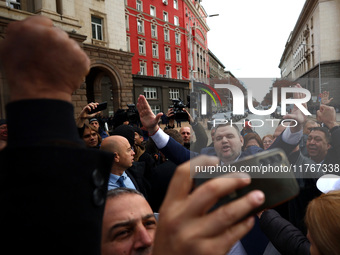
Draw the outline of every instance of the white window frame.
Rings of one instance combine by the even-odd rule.
[[[175,16],[174,17],[174,24],[175,26],[179,26],[179,17]]]
[[[147,75],[147,63],[143,62],[140,62],[140,74],[143,75]]]
[[[165,59],[167,60],[171,60],[171,48],[169,46],[165,46],[164,50],[165,54]]]
[[[104,37],[103,32],[103,25],[104,21],[103,18],[97,16],[91,15],[91,21],[92,35],[92,39],[99,40],[101,40],[102,41]],[[93,21],[93,18],[97,19],[101,21],[101,23],[98,23]],[[93,29],[95,29],[95,36],[93,33]],[[100,34],[97,33],[99,32]]]
[[[152,54],[154,58],[158,58],[159,56],[159,49],[158,44],[154,43],[152,45]]]
[[[172,77],[171,72],[171,66],[166,66],[165,69],[165,74],[167,78],[171,78]]]
[[[157,99],[157,89],[154,87],[144,87],[144,95],[146,99]]]
[[[181,50],[180,49],[176,49],[176,62],[180,63],[181,61]]]
[[[181,68],[177,68],[176,71],[177,75],[177,79],[182,79],[182,69]]]
[[[170,33],[169,29],[165,28],[164,29],[164,41],[169,42],[170,42]]]
[[[151,5],[150,6],[150,15],[154,17],[156,17],[156,7]]]
[[[139,19],[137,21],[137,32],[140,34],[144,34],[144,21]]]
[[[146,55],[146,45],[144,40],[138,40],[138,44],[139,54],[142,55]]]
[[[21,10],[21,5],[20,1],[14,0],[6,0],[6,5],[11,8],[14,9]]]
[[[150,107],[154,114],[156,115],[161,112],[160,107],[159,105],[150,105]]]
[[[174,99],[178,99],[180,95],[179,94],[179,89],[174,88],[170,88],[169,91],[169,97],[171,100]]]
[[[129,52],[131,51],[130,38],[128,35],[126,38],[126,44],[128,53]]]
[[[153,75],[156,77],[160,76],[159,75],[159,64],[153,64]]]
[[[143,11],[143,2],[140,0],[136,0],[136,9],[139,11]]]
[[[125,22],[126,30],[129,31],[129,15],[125,15]]]
[[[151,34],[152,38],[157,38],[158,37],[157,34],[157,25],[155,24],[151,24]]]
[[[174,0],[173,4],[174,8],[174,9],[178,10],[178,0]]]
[[[166,23],[167,22],[169,21],[169,17],[168,12],[163,11],[163,19]]]
[[[176,32],[175,35],[175,43],[178,45],[182,44],[181,43],[181,34],[178,32]]]

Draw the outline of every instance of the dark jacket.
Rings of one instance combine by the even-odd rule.
[[[33,250],[35,254],[100,254],[101,232],[101,227],[109,174],[113,159],[113,155],[99,150],[85,148],[78,134],[74,119],[73,105],[64,101],[43,100],[27,100],[14,102],[7,105],[8,128],[9,136],[7,148],[0,152],[1,169],[0,174],[0,200],[1,204],[0,217],[0,227],[2,234],[2,248],[16,254],[22,254]]]
[[[274,210],[268,210],[263,212],[260,221],[260,226],[263,232],[264,232],[275,247],[282,255],[309,255],[310,245],[308,239],[304,236],[300,230],[295,227],[288,221],[284,219]]]
[[[125,171],[135,186],[137,190],[141,192],[147,200],[151,191],[151,189],[150,184],[145,175],[145,162],[133,162],[133,165]]]
[[[207,146],[208,138],[208,137],[204,128],[200,123],[199,123],[196,122],[191,125],[196,137],[196,141],[189,144],[185,144],[185,146],[186,148],[191,150],[191,151],[199,153],[201,150],[203,148]]]

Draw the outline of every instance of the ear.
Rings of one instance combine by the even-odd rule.
[[[117,152],[112,153],[114,154],[114,162],[118,163],[119,161],[119,156]]]
[[[244,144],[244,139],[242,135],[240,135],[240,140],[243,147]]]

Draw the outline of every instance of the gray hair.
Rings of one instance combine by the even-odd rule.
[[[112,199],[119,196],[126,194],[134,194],[142,196],[144,199],[144,195],[140,192],[134,189],[133,189],[122,187],[118,188],[116,188],[114,189],[108,190],[107,195],[107,199]]]

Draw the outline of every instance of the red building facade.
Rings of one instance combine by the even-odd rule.
[[[188,78],[186,47],[186,40],[185,42],[186,33],[183,22],[183,16],[184,12],[183,7],[183,1],[179,0],[127,0],[126,13],[127,35],[127,42],[128,50],[135,54],[132,60],[132,73],[142,75],[158,77],[163,77],[175,79],[182,79],[183,76]]]
[[[186,25],[187,37],[187,50],[189,58],[188,67],[189,72],[192,72],[193,79],[198,82],[209,84],[209,53],[207,37],[207,32],[210,30],[206,22],[208,16],[204,9],[200,3],[200,0],[184,0],[184,21]]]
[[[126,14],[125,18],[127,38],[127,49],[134,54],[132,61],[132,70],[135,102],[139,94],[144,94],[147,98],[155,114],[160,111],[166,112],[168,107],[172,104],[172,99],[180,98],[186,100],[186,96],[189,95],[191,90],[189,81],[192,81],[208,83],[209,71],[207,39],[207,32],[209,29],[205,21],[207,16],[199,1],[191,0],[125,0],[126,6],[125,10]]]

